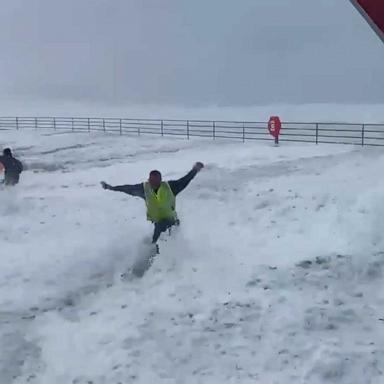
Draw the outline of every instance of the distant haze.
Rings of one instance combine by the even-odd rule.
[[[2,0],[0,18],[0,97],[101,102],[109,104],[124,103],[193,106],[215,105],[224,106],[244,106],[279,103],[384,103],[384,46],[367,24],[347,0],[231,0]]]

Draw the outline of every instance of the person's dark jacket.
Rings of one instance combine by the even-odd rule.
[[[23,170],[23,166],[21,162],[17,159],[12,156],[6,156],[2,155],[4,156],[0,156],[0,162],[3,164],[4,168],[4,184],[9,185],[14,185],[18,183],[20,175]]]
[[[126,193],[130,195],[140,197],[145,199],[144,184],[140,182],[140,184],[129,185],[111,186],[107,185],[107,189],[120,192]],[[172,191],[175,196],[185,189],[192,179],[196,176],[197,172],[196,170],[192,169],[188,174],[178,180],[174,180],[168,181],[168,183]]]

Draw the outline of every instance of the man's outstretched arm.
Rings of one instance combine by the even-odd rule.
[[[172,191],[175,196],[186,188],[191,181],[196,175],[204,166],[201,162],[197,162],[193,167],[191,171],[190,171],[183,177],[177,180],[175,180],[169,181],[169,185]]]
[[[104,182],[101,182],[103,189],[114,191],[122,192],[131,195],[131,196],[135,196],[143,198],[145,197],[143,184],[128,185],[112,186]]]

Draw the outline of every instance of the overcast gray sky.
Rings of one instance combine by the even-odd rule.
[[[320,102],[367,103],[384,102],[384,45],[347,0],[1,0],[0,25],[0,95],[73,100],[162,104],[199,105],[252,105],[256,104]]]

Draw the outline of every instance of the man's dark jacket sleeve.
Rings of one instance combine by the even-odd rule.
[[[18,160],[14,159],[16,160],[16,165],[17,163],[19,173],[22,173],[24,168],[22,162]]]
[[[125,193],[134,196],[140,197],[144,199],[145,197],[144,192],[144,188],[142,183],[138,184],[132,185],[127,185],[115,186],[108,188],[111,190]]]
[[[191,170],[188,174],[181,178],[177,180],[175,180],[169,181],[169,185],[172,191],[175,196],[185,189],[194,177],[196,176],[197,172],[196,170]]]

